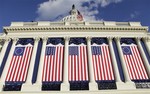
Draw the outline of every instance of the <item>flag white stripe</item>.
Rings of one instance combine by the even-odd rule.
[[[86,45],[84,50],[85,54],[85,68],[86,76],[86,80],[90,80],[88,78],[88,63],[87,58],[88,60],[87,55],[87,48]]]
[[[50,71],[51,69],[50,74],[50,80],[51,82],[53,78],[52,74],[53,76],[53,69],[54,61],[54,57],[55,56],[51,55],[51,59],[52,59],[50,63],[51,63],[51,67]]]
[[[71,80],[71,73],[72,75],[71,71],[72,73],[71,68],[71,56],[69,54],[68,63],[68,71],[69,69],[68,73],[69,75],[68,78],[70,82]]]
[[[60,47],[56,47],[57,51],[56,56],[57,56],[57,60],[55,70],[56,68],[56,74],[53,74],[56,76],[55,81],[58,81],[59,77],[58,79],[59,72],[59,68],[60,62],[59,63],[60,57]]]
[[[60,56],[61,54],[60,63],[60,67],[59,74],[60,72],[60,77],[59,81],[62,81],[62,75],[63,69],[62,71],[63,67],[63,47],[61,47],[61,52]],[[65,61],[65,63],[66,63],[66,62]]]
[[[45,73],[46,76],[47,75],[47,79],[46,81],[50,81],[50,74],[51,62],[51,56],[49,55],[50,56],[46,55],[45,57],[47,57],[47,61],[46,61],[48,65],[47,64],[48,68],[48,69],[44,71],[47,71],[49,73],[46,74],[46,72]]]
[[[82,63],[80,50],[78,50],[79,58],[78,57],[79,61],[79,81],[82,81],[82,64],[80,63]],[[80,47],[79,45],[78,49]]]

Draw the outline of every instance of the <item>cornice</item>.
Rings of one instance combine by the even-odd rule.
[[[41,26],[37,26],[35,27],[4,27],[4,31],[7,33],[8,31],[9,33],[12,32],[20,31],[18,32],[25,31],[30,31],[28,32],[33,31],[52,31],[57,30],[57,31],[61,30],[59,31],[64,30],[100,30],[104,31],[106,30],[110,30],[114,31],[112,30],[119,31],[117,30],[121,31],[119,30],[126,31],[132,31],[130,30],[134,31],[138,31],[136,30],[141,31],[148,31],[148,27],[144,26],[140,27],[123,27],[109,26],[110,27],[106,26],[101,26],[103,27],[97,26],[59,26],[51,27],[53,26],[49,27]]]

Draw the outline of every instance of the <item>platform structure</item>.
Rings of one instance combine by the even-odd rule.
[[[55,22],[46,21],[30,22],[12,22],[10,26],[4,26],[3,33],[0,34],[0,94],[16,94],[20,93],[25,94],[32,94],[36,93],[43,94],[47,93],[56,94],[56,93],[63,94],[77,94],[75,93],[82,94],[86,93],[101,94],[149,94],[150,92],[150,34],[147,26],[142,26],[140,22],[126,22],[104,21],[85,21],[81,13],[73,6],[69,16],[64,17],[61,21]]]

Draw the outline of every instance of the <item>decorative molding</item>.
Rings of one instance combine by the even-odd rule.
[[[104,27],[100,27],[96,26],[98,27],[92,26],[94,27],[84,26],[77,26],[73,27],[69,26],[71,27],[63,26],[64,27],[61,26],[59,27],[4,27],[4,30],[6,30],[6,32],[21,31],[19,32],[24,31],[36,31],[37,33],[38,29],[40,31],[49,31],[53,30],[51,31],[56,30],[61,30],[59,31],[66,30],[105,30],[103,31],[108,30],[121,30],[125,31],[134,30],[132,31],[143,30],[148,31],[148,27],[115,27],[117,26],[110,27],[102,26]]]

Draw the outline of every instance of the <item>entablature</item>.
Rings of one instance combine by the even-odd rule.
[[[69,32],[71,32],[71,30],[77,30],[77,32],[81,30],[88,30],[86,31],[92,30],[98,30],[99,32],[104,31],[115,31],[113,32],[117,31],[115,32],[121,31],[125,31],[127,32],[132,31],[136,31],[134,32],[139,31],[148,32],[148,27],[144,26],[140,27],[133,26],[135,27],[125,27],[121,26],[123,27],[109,26],[34,26],[30,27],[24,26],[25,27],[18,26],[20,27],[4,27],[4,31],[7,33],[20,32],[25,32],[36,31],[34,32],[41,31],[41,32],[48,31],[55,31],[55,30],[59,31],[63,31],[70,30]],[[89,31],[91,32],[93,31]]]

